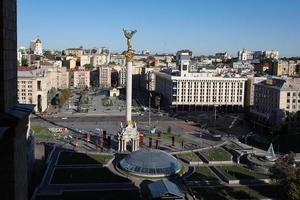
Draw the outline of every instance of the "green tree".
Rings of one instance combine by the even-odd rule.
[[[28,66],[29,64],[27,59],[26,58],[22,58],[22,66]]]
[[[87,68],[91,68],[94,67],[90,64],[85,64],[84,67]]]
[[[300,169],[299,164],[296,164],[294,159],[295,155],[294,153],[289,153],[289,154],[276,160],[276,162],[270,169],[272,179],[276,181],[278,183],[282,185],[281,189],[285,191],[282,193],[286,195],[286,199],[295,200],[296,200],[300,199]]]
[[[60,89],[59,100],[59,105],[62,106],[63,106],[66,101],[68,100],[71,95],[71,91],[68,89],[62,89],[61,91]]]

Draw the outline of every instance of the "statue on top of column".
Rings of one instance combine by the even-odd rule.
[[[123,29],[124,35],[127,39],[127,47],[128,47],[127,51],[124,52],[124,54],[126,58],[127,62],[131,62],[133,58],[134,54],[132,47],[131,40],[133,36],[137,31],[138,30],[131,30]]]

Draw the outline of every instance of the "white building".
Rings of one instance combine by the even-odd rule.
[[[260,60],[261,59],[274,59],[278,60],[279,58],[279,52],[274,50],[268,51],[251,51],[244,49],[240,51],[238,51],[238,59],[242,61],[256,60],[256,59]]]
[[[41,39],[40,41],[39,37],[37,37],[37,38],[31,41],[30,44],[30,50],[33,54],[37,55],[41,55],[39,56],[43,55],[43,51]]]
[[[159,72],[155,72],[156,82],[155,91],[163,96],[166,104],[170,107],[179,110],[195,109],[196,110],[211,106],[228,106],[232,107],[235,106],[240,109],[240,108],[244,107],[245,81],[248,79],[244,78],[214,77],[215,76],[209,77],[197,76],[197,73],[185,73],[184,72],[185,76],[173,76],[165,73]]]
[[[104,65],[109,64],[110,60],[110,54],[96,54],[91,57],[91,62],[92,66]]]
[[[126,60],[124,55],[120,54],[111,54],[110,58],[110,62],[117,64],[115,65],[125,66],[126,64]]]
[[[211,106],[216,106],[223,107],[224,109],[228,107],[236,109],[240,109],[244,106],[245,84],[247,78],[236,77],[216,76],[214,74],[204,73],[190,73],[189,69],[190,63],[189,57],[186,52],[182,55],[178,56],[178,66],[180,69],[176,76],[161,72],[154,72],[156,77],[156,82],[155,91],[163,96],[165,105],[176,110],[196,110],[205,109]]]

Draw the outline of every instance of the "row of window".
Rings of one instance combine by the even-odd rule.
[[[233,96],[224,96],[226,97],[220,96],[216,97],[216,96],[211,97],[209,96],[180,96],[173,96],[172,99],[173,102],[215,102],[213,103],[220,102],[222,103],[227,102],[242,102],[243,98],[242,96],[237,96],[239,97]]]

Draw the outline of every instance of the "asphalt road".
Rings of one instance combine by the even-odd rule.
[[[54,122],[90,122],[109,121],[109,122],[116,121],[121,122],[125,120],[125,116],[75,116],[69,117],[71,116],[65,117],[50,117],[52,116],[46,117],[42,117],[43,119],[42,119],[39,117],[35,116],[31,118],[32,123],[33,122],[38,122],[42,121],[47,120]],[[180,120],[175,118],[164,116],[159,116],[153,115],[155,116],[151,116],[151,121],[177,121]],[[134,121],[139,122],[148,122],[148,116],[147,114],[143,116],[134,116],[132,117]]]

